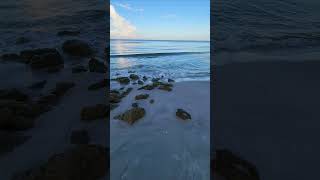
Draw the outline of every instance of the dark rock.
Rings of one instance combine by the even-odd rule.
[[[13,131],[25,130],[33,127],[34,125],[34,119],[26,117],[16,115],[14,111],[12,109],[8,108],[1,108],[0,111],[0,130]]]
[[[98,90],[102,88],[106,88],[107,90],[108,80],[109,79],[104,79],[96,83],[92,84],[88,87],[88,90]]]
[[[57,103],[59,99],[59,97],[57,95],[53,94],[50,93],[50,94],[42,96],[40,96],[37,102],[38,102],[38,104],[46,105],[50,106],[48,105],[53,105]]]
[[[20,133],[14,132],[0,131],[0,156],[3,155],[4,155],[9,152],[11,152],[15,149],[14,148],[22,144],[30,138],[27,136],[21,135]]]
[[[57,36],[76,36],[80,34],[80,31],[72,30],[61,30],[63,31],[59,31],[57,34]]]
[[[30,42],[30,39],[29,39],[25,37],[19,37],[18,39],[17,37],[16,44],[24,44]]]
[[[132,107],[138,107],[139,106],[138,103],[132,103]]]
[[[116,119],[120,120],[125,121],[130,124],[132,125],[133,124],[140,119],[144,117],[146,112],[145,112],[144,108],[136,107],[131,108],[133,109],[128,110],[122,114],[121,114],[113,118]]]
[[[47,162],[38,167],[22,172],[18,172],[13,176],[12,180],[96,180],[101,179],[108,174],[109,165],[109,150],[101,145],[77,145],[71,148],[60,154],[56,154],[49,158]]]
[[[63,43],[62,48],[64,52],[69,54],[75,56],[87,57],[92,55],[93,54],[93,50],[86,42],[79,40],[68,40]]]
[[[39,55],[35,55],[30,58],[30,66],[35,69],[46,68],[53,67],[57,67],[63,65],[64,62],[62,56],[57,51],[55,52],[46,53]]]
[[[130,79],[127,77],[119,77],[115,79],[117,81],[121,84],[129,84],[130,83]]]
[[[23,101],[27,101],[29,99],[28,95],[14,88],[12,89],[0,89],[0,100],[10,100]]]
[[[144,83],[143,81],[139,80],[138,79],[138,84],[141,85],[145,84]]]
[[[38,48],[40,49],[36,49],[24,50],[20,52],[20,57],[26,60],[26,62],[29,62],[33,56],[39,55],[37,56],[53,53],[57,53],[58,51],[54,48]]]
[[[222,150],[216,150],[216,156],[213,162],[214,172],[223,177],[227,180],[260,180],[260,178],[256,167],[252,164],[229,151],[224,149]]]
[[[183,120],[191,119],[191,115],[184,110],[182,109],[177,109],[176,114],[176,116],[182,119]]]
[[[90,138],[88,132],[85,130],[76,130],[72,131],[72,133],[70,139],[71,144],[88,144],[90,140]]]
[[[139,76],[135,74],[130,74],[129,78],[130,76],[130,79],[134,80],[138,80],[139,78]]]
[[[168,82],[170,83],[175,82],[173,79],[168,78]]]
[[[149,79],[145,76],[143,76],[143,81],[147,81]]]
[[[26,63],[26,61],[21,58],[18,54],[10,53],[6,54],[3,54],[1,57],[2,60],[5,61],[15,62]]]
[[[147,85],[146,85],[142,87],[138,88],[138,90],[143,90],[141,89],[146,90],[152,90],[156,87],[152,84],[151,85],[149,84]]]
[[[34,83],[30,86],[28,87],[31,89],[35,90],[36,89],[40,89],[44,88],[44,87],[47,82],[47,80],[41,80],[43,81],[39,81]]]
[[[154,99],[152,99],[149,101],[151,105],[152,104],[154,103]]]
[[[131,70],[129,71],[127,72],[129,73],[134,73],[136,72]]]
[[[87,70],[85,66],[79,65],[77,66],[72,68],[72,73],[78,73],[87,72]]]
[[[119,103],[121,100],[121,95],[118,93],[109,93],[109,102],[112,103]]]
[[[149,96],[149,94],[142,94],[135,96],[135,100],[147,99]]]
[[[158,82],[160,79],[161,78],[152,78],[152,82]]]
[[[81,119],[85,121],[91,121],[99,119],[107,118],[109,114],[109,107],[107,105],[103,104],[96,104],[98,105],[90,106],[89,106],[82,108],[81,113]]]
[[[63,65],[59,66],[54,66],[46,68],[46,71],[49,73],[55,73],[60,72],[63,67]]]
[[[89,64],[89,68],[90,72],[105,73],[109,70],[108,69],[104,64],[104,63],[100,61],[95,58],[91,58],[88,64]]]
[[[159,88],[161,90],[168,91],[168,92],[172,91],[172,88],[169,86],[164,85],[160,85]]]

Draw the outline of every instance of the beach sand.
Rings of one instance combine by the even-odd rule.
[[[210,179],[210,85],[209,81],[193,81],[191,82],[179,82],[173,83],[173,90],[169,92],[157,89],[149,90],[137,90],[138,86],[130,86],[134,89],[120,102],[118,107],[111,111],[110,116],[110,131],[111,179],[152,179],[156,180],[160,179],[173,180],[181,179],[188,180],[195,179],[202,180],[206,180]],[[145,116],[132,125],[120,120],[113,118],[131,108],[133,102],[137,102],[139,107],[144,108],[146,112]],[[191,115],[192,120],[185,120],[179,119],[176,115],[176,109],[181,108]],[[135,96],[139,94],[149,94],[148,99],[139,100],[135,100]],[[149,103],[152,98],[154,103]]]
[[[255,165],[260,175],[260,179],[265,180],[278,180],[289,179],[293,180],[312,179],[318,176],[318,169],[320,145],[318,143],[320,119],[320,100],[319,96],[320,88],[319,80],[320,70],[320,63],[316,61],[295,62],[283,61],[278,61],[274,62],[253,62],[235,63],[218,66],[214,69],[216,75],[216,79],[213,90],[214,94],[212,133],[214,137],[214,146],[218,149],[226,148]]]

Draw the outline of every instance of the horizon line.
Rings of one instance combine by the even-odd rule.
[[[118,38],[110,38],[110,40],[136,40],[140,41],[138,40],[143,41],[190,41],[205,42],[210,42],[210,40],[176,40],[170,39],[172,40],[168,39],[134,39]]]

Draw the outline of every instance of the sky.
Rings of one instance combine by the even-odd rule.
[[[110,5],[110,33],[111,39],[140,39],[163,40],[210,40],[210,0],[111,0]]]

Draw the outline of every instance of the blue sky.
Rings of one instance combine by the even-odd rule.
[[[146,39],[169,40],[210,40],[210,0],[111,0],[110,11],[111,25],[110,30],[112,39],[119,38]]]

